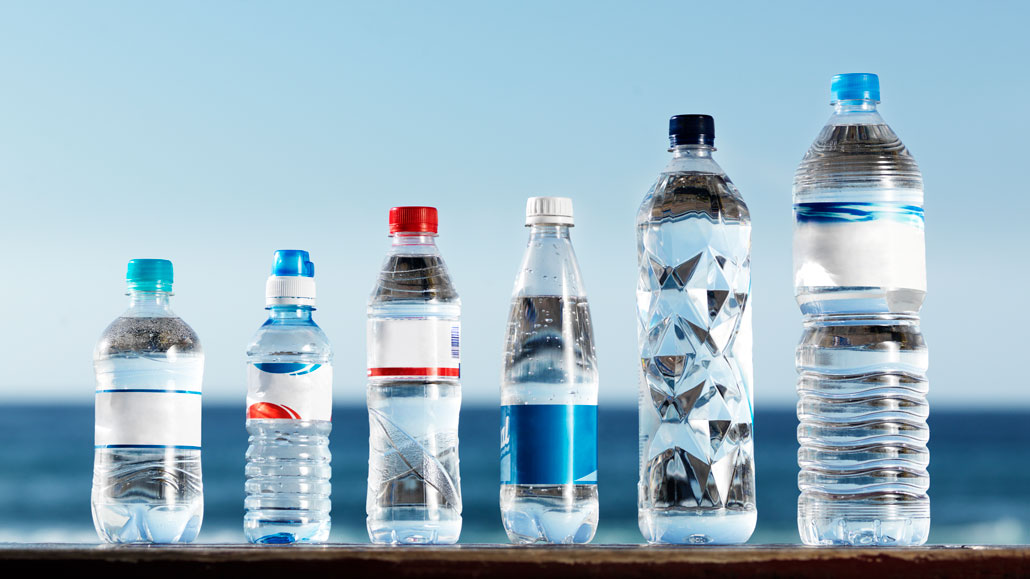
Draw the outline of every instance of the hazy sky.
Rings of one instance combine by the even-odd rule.
[[[508,302],[527,234],[522,225],[526,196],[562,195],[574,198],[577,224],[573,234],[594,316],[603,402],[634,404],[637,394],[634,286],[636,277],[634,216],[641,199],[667,160],[667,118],[680,112],[715,115],[717,159],[742,191],[752,213],[756,404],[791,405],[795,399],[794,349],[801,327],[791,283],[791,182],[797,164],[829,115],[829,77],[839,72],[875,72],[881,76],[882,112],[914,154],[925,175],[929,290],[922,323],[931,354],[931,402],[939,406],[1030,405],[1022,343],[1030,317],[1022,301],[1027,277],[1030,201],[1026,180],[1029,78],[1022,60],[1030,53],[1027,4],[979,2],[753,3],[345,3],[180,2],[11,3],[0,4],[0,234],[3,250],[0,398],[90,402],[93,395],[91,349],[105,326],[125,309],[124,268],[130,258],[163,256],[176,264],[175,309],[198,332],[207,353],[207,400],[244,403],[244,347],[263,319],[263,289],[274,248],[307,248],[316,264],[320,322],[335,346],[336,401],[364,400],[365,304],[387,246],[386,211],[396,204],[430,204],[440,208],[441,247],[464,304],[463,389],[468,403],[496,404]]]

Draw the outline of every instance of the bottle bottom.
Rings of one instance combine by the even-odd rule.
[[[453,544],[457,542],[460,534],[462,523],[461,515],[451,509],[416,507],[391,507],[378,509],[375,517],[367,516],[367,529],[371,542],[381,544]]]
[[[916,546],[924,544],[928,538],[930,523],[929,497],[922,496],[903,503],[872,500],[850,500],[813,495],[802,493],[798,507],[798,524],[801,541],[807,545],[892,546]]]
[[[592,541],[597,528],[599,510],[596,485],[501,485],[501,510],[503,525],[510,541],[514,544],[584,544]]]
[[[744,510],[716,509],[639,509],[638,514],[638,523],[642,534],[649,544],[686,544],[701,545],[724,544],[737,544],[746,542],[754,531],[757,520],[757,513],[756,509]]]
[[[110,543],[188,543],[194,541],[199,533],[203,516],[203,500],[196,500],[189,503],[165,504],[113,502],[101,503],[94,503],[92,507],[95,527],[101,540]]]
[[[308,517],[285,515],[281,513],[256,512],[252,511],[246,514],[244,520],[244,533],[249,542],[259,544],[323,543],[328,540],[331,528],[331,520],[327,517],[315,519]]]

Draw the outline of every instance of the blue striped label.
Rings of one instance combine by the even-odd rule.
[[[580,484],[597,484],[597,405],[509,405],[501,407],[501,484],[553,485],[573,483]]]
[[[898,203],[870,202],[816,202],[794,204],[795,216],[797,223],[845,223],[864,222],[881,220],[886,221],[895,221],[923,228],[924,224],[924,215],[923,208],[919,206]]]

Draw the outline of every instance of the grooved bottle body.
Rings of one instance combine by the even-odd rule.
[[[461,397],[459,378],[460,346],[460,301],[431,235],[397,233],[368,306],[368,378],[367,401],[370,425],[368,486],[366,504],[368,534],[373,543],[406,544],[454,544],[460,536],[462,507],[458,453],[458,425]]]
[[[674,147],[674,157],[645,198],[637,216],[639,278],[637,287],[638,337],[641,369],[639,411],[640,445],[640,476],[638,488],[638,513],[641,532],[649,543],[740,543],[746,541],[754,530],[756,518],[752,423],[750,280],[750,214],[738,191],[711,157],[711,146]]]
[[[331,525],[331,454],[329,448],[331,421],[332,352],[328,339],[312,318],[312,307],[304,306],[271,306],[269,319],[259,329],[247,351],[248,371],[248,406],[246,428],[249,435],[246,470],[244,532],[249,542],[269,544],[292,543],[318,543],[328,541]]]
[[[878,545],[918,545],[925,542],[929,533],[927,393],[927,351],[917,319],[926,291],[922,177],[910,153],[877,113],[874,100],[838,101],[835,112],[797,169],[794,187],[794,264],[796,297],[805,317],[805,328],[797,351],[798,389],[799,490],[798,523],[802,540],[807,544]]]

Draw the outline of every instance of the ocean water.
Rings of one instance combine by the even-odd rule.
[[[931,543],[1016,544],[1030,541],[1030,411],[962,412],[935,409],[930,414]],[[0,542],[97,542],[90,514],[90,491],[93,461],[93,406],[39,406],[3,404],[0,425]],[[207,405],[203,417],[203,476],[206,510],[198,542],[243,543],[244,457],[247,445],[243,407]],[[755,417],[758,525],[750,543],[799,543],[796,523],[797,483],[797,420],[793,409],[759,409]],[[507,543],[499,513],[499,408],[466,407],[461,410],[460,435],[462,492],[464,505],[461,543]],[[599,472],[600,522],[594,543],[642,543],[636,517],[637,442],[637,410],[631,407],[601,407],[599,411]],[[368,543],[364,513],[368,454],[368,422],[365,407],[336,407],[330,444],[333,455],[332,542]]]

